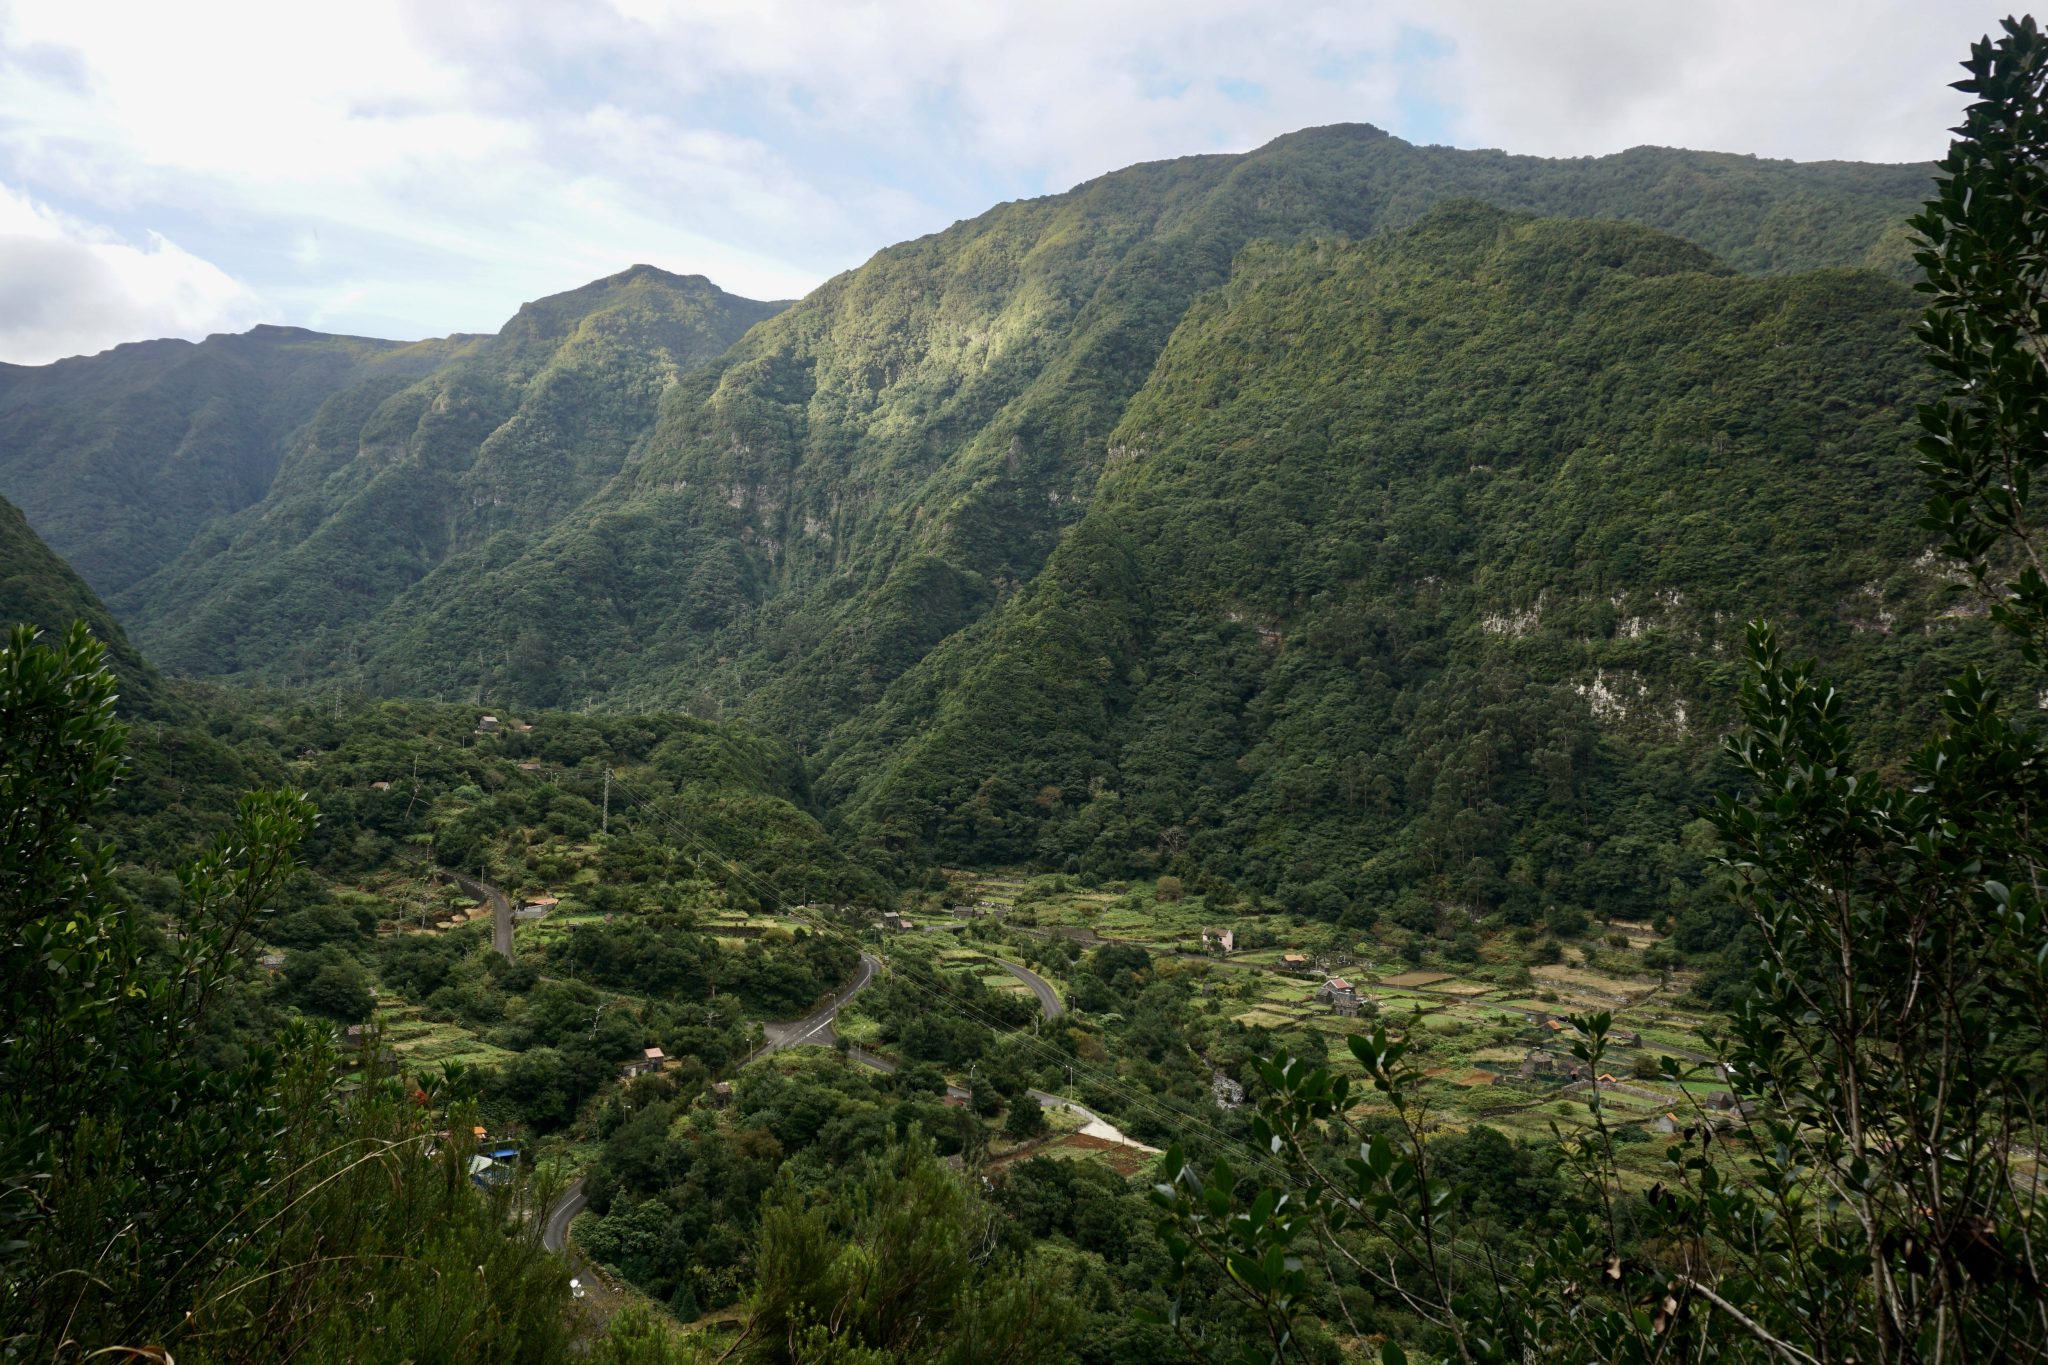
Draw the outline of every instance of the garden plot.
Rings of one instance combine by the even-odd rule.
[[[426,1020],[417,1006],[404,1005],[393,1007],[380,1007],[374,1019],[383,1027],[384,1044],[407,1066],[437,1065],[449,1061],[460,1061],[467,1065],[502,1065],[513,1053],[485,1042],[461,1026],[453,1023]]]
[[[1311,1015],[1305,1021],[1306,1025],[1319,1031],[1340,1036],[1369,1031],[1374,1021],[1356,1016],[1345,1016],[1330,1011]]]
[[[1234,1016],[1235,1021],[1248,1026],[1264,1027],[1270,1029],[1294,1027],[1304,1021],[1300,1015],[1290,1012],[1285,1013],[1267,1008],[1256,1008]]]
[[[1448,980],[1441,983],[1425,988],[1432,992],[1462,998],[1473,998],[1492,994],[1501,989],[1492,983],[1455,980]]]
[[[1553,964],[1532,968],[1531,975],[1538,983],[1560,993],[1608,1004],[1622,1004],[1644,989],[1644,985],[1628,982],[1584,967],[1571,967]]]
[[[1449,973],[1421,970],[1412,970],[1382,979],[1380,985],[1411,989],[1428,988],[1453,979]]]
[[[1530,996],[1519,996],[1498,1002],[1499,1008],[1540,1016],[1560,1016],[1574,1011],[1572,1007],[1560,999],[1544,1000]]]
[[[1097,906],[1083,906],[1080,922],[1093,928],[1102,936],[1160,945],[1198,941],[1200,929],[1207,921],[1202,911],[1181,906],[1123,907],[1111,901]]]
[[[874,1049],[883,1045],[882,1026],[879,1020],[857,1012],[857,1000],[841,1010],[835,1017],[833,1023],[833,1034],[852,1045]]]
[[[1128,1179],[1143,1173],[1153,1164],[1150,1154],[1131,1146],[1077,1132],[1047,1144],[1030,1155],[1047,1157],[1058,1160],[1092,1160],[1101,1162]]]

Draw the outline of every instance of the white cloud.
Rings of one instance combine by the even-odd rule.
[[[1637,0],[1575,0],[1571,3],[1488,5],[1484,20],[1454,27],[1455,52],[1439,67],[1436,95],[1458,106],[1458,143],[1552,156],[1599,154],[1648,143],[1806,160],[1916,161],[1940,157],[1961,109],[1961,96],[1948,88],[1971,41],[1994,29],[2001,9],[1944,0],[1719,0],[1704,4],[1645,4]]]
[[[884,246],[1017,196],[1058,189],[1138,160],[1251,147],[1306,124],[1369,120],[1411,137],[1551,155],[1594,154],[1652,142],[1805,158],[1920,159],[1938,156],[1960,98],[1945,88],[1969,39],[1991,26],[1991,12],[1939,0],[1721,0],[1692,6],[1624,0],[1111,0],[1036,0],[1027,6],[904,0],[315,0],[289,5],[265,0],[0,0],[0,178],[94,222],[119,225],[154,270],[201,277],[205,265],[152,235],[169,236],[248,282],[286,321],[403,335],[494,328],[519,302],[646,259],[760,297],[794,295]],[[40,295],[12,300],[43,315],[61,310]]]
[[[1460,143],[1549,155],[1595,154],[1650,143],[1813,159],[1917,160],[1938,156],[1959,98],[1945,88],[1969,41],[1995,25],[1995,11],[1953,0],[1727,0],[1688,5],[1619,0],[1303,0],[1286,7],[1245,0],[1040,0],[1027,6],[927,2],[817,5],[809,0],[610,0],[632,31],[594,24],[591,41],[634,49],[689,90],[740,82],[759,103],[819,124],[850,123],[923,142],[943,138],[996,165],[1051,167],[1059,184],[1145,158],[1247,146],[1307,124],[1365,119],[1404,132],[1403,91],[1447,105]],[[1260,101],[1232,100],[1226,82],[1259,86]],[[945,128],[926,127],[936,100],[953,116]]]
[[[239,330],[260,319],[261,310],[254,294],[216,266],[155,235],[138,247],[98,227],[68,218],[0,184],[0,358],[19,363],[42,363],[68,355],[94,353],[125,341],[164,336],[199,338],[213,332]]]

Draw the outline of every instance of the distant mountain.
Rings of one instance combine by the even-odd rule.
[[[121,593],[168,562],[209,522],[261,499],[278,468],[286,438],[337,390],[365,382],[404,383],[444,362],[464,346],[463,339],[406,344],[263,325],[240,335],[217,335],[197,344],[178,340],[141,342],[40,367],[0,366],[0,493],[19,505],[46,540],[105,596]]]
[[[122,713],[156,720],[178,711],[164,694],[163,679],[134,649],[124,632],[84,580],[40,539],[18,508],[0,498],[0,630],[27,623],[55,636],[83,619],[108,650],[108,662],[121,682]]]
[[[719,362],[677,383],[657,428],[608,485],[549,531],[440,568],[355,638],[372,687],[405,694],[456,685],[526,702],[730,710],[815,747],[876,701],[897,676],[1029,582],[1088,506],[1123,412],[1192,302],[1227,281],[1247,242],[1355,239],[1413,222],[1435,204],[1462,196],[1550,214],[1635,219],[1681,233],[1721,258],[1759,272],[1866,263],[1896,276],[1906,258],[1901,220],[1925,190],[1929,167],[1811,165],[1652,149],[1565,162],[1411,145],[1367,127],[1309,129],[1242,156],[1197,157],[1132,167],[1049,198],[1003,205],[944,232],[890,248],[746,336]],[[274,637],[242,660],[277,677],[287,648]]]
[[[248,675],[287,680],[325,673],[348,677],[364,623],[435,569],[454,560],[460,577],[518,552],[612,477],[652,426],[660,398],[682,375],[722,354],[746,329],[784,306],[730,296],[706,280],[641,266],[526,306],[495,336],[467,339],[436,369],[378,374],[333,392],[287,441],[274,476],[260,500],[210,525],[156,574],[116,595],[116,607],[164,666],[193,675]],[[458,653],[491,640],[463,641]]]
[[[1949,628],[1978,604],[1953,596],[1919,529],[1913,406],[1931,387],[1910,332],[1917,296],[1883,274],[1836,270],[1743,278],[1694,245],[1634,225],[1530,219],[1468,203],[1367,243],[1256,247],[1190,312],[1106,442],[1109,463],[1086,513],[1033,581],[913,669],[824,750],[821,789],[858,831],[924,858],[1025,859],[1105,876],[1191,868],[1244,879],[1310,911],[1407,914],[1427,930],[1449,906],[1530,922],[1549,903],[1644,915],[1682,906],[1703,861],[1683,832],[1715,785],[1718,736],[1730,727],[1743,621],[1771,617],[1799,650],[1819,652],[1876,721],[1888,748],[1915,723],[1899,699],[1931,697],[1961,660]]]
[[[827,791],[873,836],[908,851],[1041,856],[1134,868],[1227,838],[1266,849],[1211,858],[1278,887],[1333,877],[1328,841],[1419,838],[1405,748],[1373,749],[1374,825],[1347,813],[1293,824],[1258,805],[1323,791],[1262,758],[1279,718],[1246,712],[1195,771],[1155,751],[1183,723],[1141,683],[1211,648],[1171,645],[1192,593],[1243,654],[1214,703],[1225,710],[1270,694],[1266,633],[1300,665],[1298,614],[1315,594],[1412,593],[1395,566],[1409,553],[1450,582],[1517,538],[1460,518],[1521,444],[1532,469],[1565,459],[1569,432],[1596,432],[1635,459],[1704,421],[1718,387],[1767,416],[1726,422],[1717,435],[1757,468],[1750,482],[1711,486],[1728,507],[1769,486],[1785,526],[1825,526],[1829,483],[1788,474],[1812,433],[1869,455],[1885,496],[1842,513],[1886,545],[1904,536],[1903,394],[1918,382],[1908,339],[1906,216],[1925,193],[1931,167],[1777,162],[1658,148],[1563,161],[1414,146],[1364,126],[1297,132],[1250,153],[1143,164],[889,248],[785,310],[642,267],[523,309],[499,336],[461,341],[425,373],[380,373],[338,386],[287,435],[259,497],[205,524],[152,573],[109,597],[149,653],[174,672],[277,682],[342,681],[370,692],[736,716],[817,756]],[[1250,522],[1218,510],[1252,494],[1191,455],[1189,505],[1242,562],[1207,579],[1158,566],[1171,518],[1134,541],[1122,524],[1166,414],[1190,451],[1202,442],[1169,394],[1208,367],[1246,377],[1209,398],[1254,446],[1290,423],[1320,421],[1380,462],[1385,487],[1422,476],[1403,461],[1495,446],[1420,491],[1431,527],[1388,521],[1343,461],[1307,460]],[[1632,544],[1657,496],[1706,512],[1659,457],[1631,473],[1647,502],[1600,501],[1624,486],[1597,479],[1576,530],[1551,525],[1537,557],[1398,632],[1439,653],[1487,620],[1556,619],[1566,557]],[[1597,649],[1589,676],[1553,667],[1543,701],[1581,758],[1613,750],[1584,701],[1614,688]],[[1406,660],[1358,705],[1475,705],[1464,662]],[[1720,592],[1725,614],[1749,609],[1704,558],[1670,581],[1602,588],[1619,619],[1653,619],[1634,591]],[[1626,668],[1703,730],[1709,688],[1677,664]],[[1002,672],[1072,647],[1063,694],[1011,693]],[[1728,308],[1823,311],[1829,328],[1778,342]],[[1299,320],[1256,299],[1319,261],[1332,264]],[[1641,227],[1459,228],[1504,210]],[[1767,606],[1796,562],[1773,552],[1752,566]],[[1113,809],[1074,793],[1122,792],[1127,824],[1086,833]],[[1492,265],[1470,235],[1539,243]],[[64,514],[133,514],[110,487]],[[1492,833],[1473,845],[1498,871],[1519,855]],[[1553,344],[1561,329],[1593,360],[1573,370]],[[1408,714],[1372,712],[1371,725],[1411,732]],[[1557,511],[1540,499],[1513,514],[1540,524]],[[1481,629],[1485,659],[1518,648]],[[1611,408],[1577,409],[1627,378]]]

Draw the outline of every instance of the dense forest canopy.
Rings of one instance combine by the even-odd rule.
[[[164,703],[158,697],[163,682],[157,671],[140,656],[100,599],[71,566],[49,549],[19,508],[0,499],[0,626],[46,622],[85,622],[106,647],[123,684],[124,708],[129,714],[154,715]]]
[[[384,694],[482,694],[505,703],[738,711],[754,724],[813,746],[872,703],[889,681],[1031,578],[1086,506],[1121,414],[1194,298],[1229,278],[1232,259],[1249,241],[1354,238],[1409,224],[1448,198],[1472,197],[1526,212],[1637,220],[1684,237],[1748,272],[1860,265],[1897,277],[1910,268],[1900,221],[1925,188],[1926,168],[1790,163],[1646,147],[1604,158],[1554,160],[1412,145],[1364,125],[1303,130],[1249,153],[1144,164],[890,248],[751,333],[782,306],[733,298],[703,280],[639,268],[530,305],[499,334],[404,347],[276,329],[0,371],[0,488],[105,597],[156,663],[182,673],[292,683],[316,678]]]
[[[1986,648],[1940,564],[1921,553],[1912,407],[1931,387],[1911,340],[1912,292],[1858,270],[1741,277],[1697,248],[1639,226],[1531,219],[1468,203],[1364,243],[1252,248],[1187,316],[1109,441],[1110,464],[1085,515],[1037,577],[968,637],[936,650],[824,752],[824,786],[859,832],[940,859],[1028,860],[1097,877],[1209,872],[1361,924],[1395,911],[1429,925],[1437,907],[1530,922],[1555,905],[1644,918],[1684,904],[1702,872],[1682,829],[1717,782],[1716,741],[1733,719],[1727,681],[1746,613],[1766,613],[1844,672],[1886,725],[1925,722],[1928,682]]]

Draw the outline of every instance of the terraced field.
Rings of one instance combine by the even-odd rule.
[[[380,998],[373,1021],[383,1029],[385,1043],[409,1070],[439,1066],[442,1062],[459,1061],[466,1065],[500,1066],[515,1054],[486,1042],[458,1024],[427,1020],[419,1006],[388,997]]]
[[[1380,1023],[1410,1039],[1427,1076],[1423,1097],[1447,1131],[1483,1122],[1521,1138],[1546,1139],[1588,1123],[1587,1092],[1597,1084],[1608,1123],[1651,1135],[1669,1114],[1682,1125],[1723,1082],[1709,1070],[1681,1086],[1654,1077],[1657,1058],[1668,1055],[1692,1065],[1707,1062],[1706,1016],[1681,1004],[1692,982],[1686,974],[1651,969],[1641,955],[1663,942],[1653,927],[1628,921],[1598,927],[1598,938],[1551,951],[1566,961],[1531,963],[1535,946],[1498,933],[1487,940],[1477,962],[1413,961],[1369,933],[1352,939],[1326,923],[1208,908],[1198,896],[1160,904],[1148,887],[1062,890],[1054,879],[1013,876],[963,879],[963,893],[1024,933],[1130,944],[1148,949],[1161,973],[1188,974],[1225,1018],[1271,1035],[1270,1045],[1327,1054],[1333,1069],[1362,1076],[1343,1039]],[[1596,1076],[1585,1076],[1569,1049],[1577,1035],[1562,1018],[1596,1010],[1614,1015],[1610,1044]],[[1362,1004],[1357,1016],[1341,1014],[1315,996],[1332,975],[1354,984]],[[1226,955],[1203,951],[1202,929],[1232,929],[1243,949]],[[1662,1147],[1652,1142],[1622,1146],[1625,1161],[1649,1171]]]

